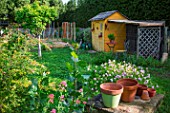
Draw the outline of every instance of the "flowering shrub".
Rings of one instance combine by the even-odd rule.
[[[125,61],[118,63],[114,60],[112,61],[110,60],[106,63],[102,64],[99,66],[90,66],[90,64],[87,68],[88,73],[90,73],[89,86],[90,86],[92,91],[97,91],[94,93],[98,93],[100,88],[100,84],[106,82],[115,82],[119,79],[124,78],[130,78],[135,79],[141,84],[145,84],[149,87],[153,87],[153,85],[151,79],[151,75],[149,73],[147,68],[140,67],[130,63],[126,63]]]
[[[62,81],[57,87],[56,93],[55,91],[54,94],[50,94],[46,97],[48,97],[47,103],[44,107],[43,112],[59,113],[64,112],[64,113],[79,112],[83,112],[84,110],[84,108],[86,104],[85,97],[84,99],[83,95],[84,97],[83,90],[82,88],[78,90],[70,89],[72,88],[67,87],[68,83],[70,84],[70,82]]]
[[[21,33],[17,31],[13,31],[9,30],[8,34],[2,37],[0,37],[0,89],[1,87],[0,96],[0,112],[20,112],[24,105],[26,106],[27,103],[25,95],[29,92],[29,88],[32,84],[32,82],[28,77],[28,75],[33,74],[41,74],[46,70],[45,66],[37,62],[31,58],[31,53],[30,55],[29,51],[33,45],[32,45],[35,40],[34,38],[28,36]]]

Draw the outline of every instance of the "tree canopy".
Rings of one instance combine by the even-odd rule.
[[[129,18],[135,20],[164,20],[169,27],[170,25],[170,10],[169,3],[170,5],[170,0],[162,0],[164,1],[156,0],[77,0],[77,5],[75,10],[73,11],[72,9],[68,8],[67,8],[66,12],[61,15],[60,14],[59,22],[68,21],[72,22],[73,21],[77,23],[77,26],[82,27],[87,27],[90,25],[90,21],[89,23],[88,20],[97,14],[101,12],[113,10],[117,10],[121,12],[121,13],[125,15]],[[70,0],[66,6],[67,7],[69,7],[69,2],[73,0]]]
[[[40,3],[39,2],[35,2],[31,4],[28,4],[24,6],[21,8],[16,9],[16,15],[15,20],[22,25],[23,28],[27,28],[31,30],[32,33],[36,34],[40,34],[45,28],[47,24],[48,22],[49,24],[52,20],[56,19],[56,18],[58,15],[57,9],[53,7],[50,7],[46,5],[40,5]]]

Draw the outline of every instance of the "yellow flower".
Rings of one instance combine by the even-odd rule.
[[[74,52],[71,52],[72,57],[77,58],[78,58],[77,54],[73,51]]]

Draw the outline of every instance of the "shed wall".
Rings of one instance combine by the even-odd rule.
[[[100,21],[94,21],[91,23],[92,35],[92,44],[94,49],[98,51],[104,51],[104,38],[103,34],[104,24],[103,25],[104,21],[102,20]],[[99,37],[99,35],[101,35],[102,33],[102,37]]]
[[[128,19],[121,14],[117,12],[107,18],[105,21],[105,23],[107,27],[106,29],[105,27],[104,34],[104,51],[108,52],[109,50],[110,52],[110,49],[106,43],[107,43],[111,40],[108,39],[108,34],[112,34],[112,33],[114,34],[116,38],[115,37],[116,44],[113,51],[120,50],[124,50],[124,42],[126,38],[126,26],[125,24],[117,23],[108,23],[109,18],[110,19],[121,20],[126,20]]]

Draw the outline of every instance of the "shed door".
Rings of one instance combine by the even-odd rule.
[[[146,58],[147,57],[153,57],[158,59],[159,57],[160,46],[161,38],[161,27],[139,27],[138,30],[138,34],[137,49],[137,54],[138,56],[142,56]]]

